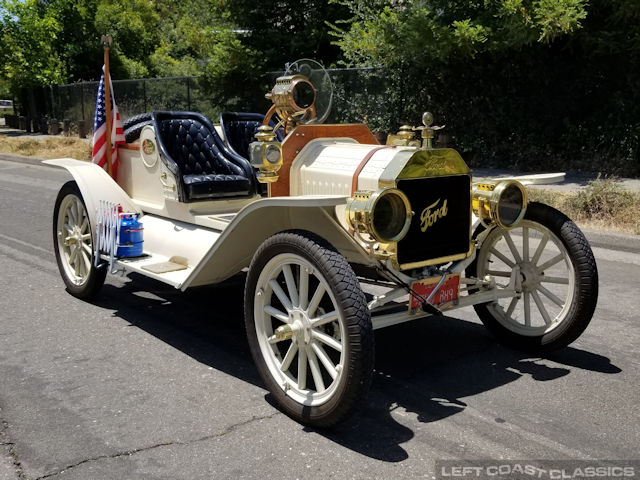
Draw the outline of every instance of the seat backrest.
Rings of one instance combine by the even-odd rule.
[[[264,115],[257,113],[233,112],[224,112],[220,114],[220,124],[224,133],[228,148],[235,153],[249,160],[249,145],[256,140],[255,135],[257,129],[261,126],[264,119]],[[282,141],[282,136],[279,130],[276,134],[278,140]],[[275,127],[274,121],[270,121],[270,126]]]
[[[215,133],[207,125],[195,118],[168,118],[158,121],[159,134],[166,150],[169,155],[178,166],[182,175],[199,174],[218,174],[247,176],[242,168],[226,158],[217,146],[214,137]]]

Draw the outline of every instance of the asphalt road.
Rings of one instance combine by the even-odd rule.
[[[0,478],[111,479],[326,478],[433,478],[436,459],[639,459],[640,438],[640,334],[637,291],[640,280],[639,254],[595,248],[601,279],[599,304],[592,325],[574,345],[545,359],[533,358],[498,346],[469,309],[441,319],[425,320],[378,331],[376,372],[370,396],[362,402],[358,416],[333,431],[317,431],[299,425],[275,409],[251,362],[242,327],[242,289],[239,283],[181,293],[141,277],[109,277],[100,297],[90,304],[67,295],[57,271],[51,243],[51,212],[58,188],[69,177],[61,170],[0,160]]]

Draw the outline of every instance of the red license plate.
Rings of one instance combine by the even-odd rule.
[[[453,302],[457,301],[459,293],[460,276],[457,274],[451,274],[446,277],[444,282],[432,298],[429,303],[435,306],[445,303]],[[430,295],[442,277],[435,277],[417,281],[412,283],[411,288],[425,299]],[[421,307],[421,300],[410,294],[410,310],[414,310]]]

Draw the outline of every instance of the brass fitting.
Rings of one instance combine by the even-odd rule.
[[[255,136],[257,141],[250,144],[249,150],[251,163],[253,167],[259,170],[256,176],[258,181],[262,183],[272,183],[277,181],[279,177],[277,173],[281,167],[283,162],[282,157],[281,143],[275,140],[275,133],[271,127],[264,125],[259,127]]]

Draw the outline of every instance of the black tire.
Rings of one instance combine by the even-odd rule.
[[[125,140],[127,143],[131,143],[140,138],[141,131],[144,127],[153,123],[151,120],[148,120],[134,125],[128,128],[124,132]]]
[[[53,215],[53,243],[56,260],[59,270],[68,292],[77,298],[88,299],[96,295],[104,283],[107,271],[104,267],[98,268],[93,265],[93,233],[88,219],[86,206],[79,189],[75,181],[69,181],[63,185],[58,194],[55,204]],[[67,214],[71,202],[78,202],[77,205],[83,208],[83,214],[87,219],[87,225],[84,231],[78,230],[77,235],[89,233],[89,239],[81,241],[90,247],[91,253],[86,252],[86,257],[82,252],[82,245],[78,243],[78,238],[74,240],[73,246],[60,243],[63,238],[64,233],[58,221],[63,209],[63,223],[78,225],[83,221],[72,221]],[[74,267],[70,261],[73,248],[77,248],[80,253],[76,252],[75,257],[77,261],[89,259],[89,263],[83,262],[79,264],[80,273],[84,267],[84,273],[81,277],[77,276],[71,271]],[[70,220],[64,223],[64,219]],[[66,247],[69,247],[68,253]]]
[[[510,347],[532,353],[543,354],[564,347],[578,338],[587,327],[591,320],[597,303],[598,291],[598,272],[594,256],[587,240],[579,228],[565,214],[547,205],[533,202],[528,205],[523,224],[532,228],[539,224],[555,235],[541,247],[543,252],[550,248],[555,248],[562,253],[561,247],[549,244],[556,241],[565,251],[571,263],[571,267],[567,264],[568,279],[573,278],[573,289],[567,286],[567,298],[558,316],[554,318],[557,324],[542,325],[540,329],[547,327],[548,331],[537,334],[528,334],[522,334],[520,328],[511,324],[509,317],[503,307],[504,317],[496,307],[496,303],[479,304],[474,307],[481,321],[497,338],[500,342]],[[532,297],[536,294],[539,301],[547,295],[539,289],[543,285],[544,272],[540,272],[531,285],[526,287]],[[466,270],[467,276],[476,277],[484,275],[483,271],[478,272],[482,250],[488,248],[486,239],[481,246],[476,259]],[[484,227],[480,225],[474,233],[474,238],[484,231]],[[541,309],[534,300],[533,305],[541,315]],[[526,273],[522,273],[523,285],[527,282]],[[496,235],[500,233],[500,227],[494,227]],[[534,264],[535,253],[530,259]],[[493,259],[497,264],[500,259]],[[519,267],[523,264],[515,262]]]
[[[130,117],[126,119],[123,123],[123,129],[126,130],[135,125],[141,123],[148,121],[152,119],[152,113],[140,113],[142,114],[137,114]]]
[[[323,240],[307,232],[291,231],[274,235],[263,243],[253,257],[247,278],[245,292],[245,322],[249,346],[258,370],[267,388],[283,411],[299,422],[316,427],[329,427],[345,419],[365,397],[371,382],[374,364],[374,340],[370,315],[364,294],[351,267],[344,257]],[[268,287],[262,290],[258,283],[269,277],[271,265],[283,258],[303,259],[299,265],[291,263],[295,287],[300,292],[300,272],[304,265],[310,265],[312,269],[304,268],[308,275],[307,303],[313,303],[314,292],[321,283],[329,287],[330,293],[323,294],[317,310],[310,312],[313,307],[306,305],[310,316],[339,311],[339,317],[331,323],[309,329],[309,341],[305,340],[301,329],[291,338],[272,345],[267,343],[268,333],[258,331],[263,324],[272,326],[271,332],[275,331],[275,325],[285,325],[269,314],[255,315],[254,303],[267,302],[271,306],[283,308],[276,294]],[[328,370],[317,354],[304,354],[305,376],[313,381],[315,390],[306,387],[310,380],[300,389],[300,377],[297,372],[300,359],[301,344],[307,351],[314,350],[314,334],[310,330],[321,330],[321,334],[337,337],[342,349],[341,353],[323,346],[325,354],[332,353],[331,361],[339,357],[339,372],[324,389],[318,387],[309,358],[315,357],[316,373],[320,364],[323,379],[328,379]],[[271,369],[277,368],[278,375],[290,349],[295,348],[295,352],[282,376],[276,380]],[[318,404],[309,404],[313,395],[319,396],[324,395],[328,396]],[[283,271],[273,277],[287,289]],[[285,308],[284,312],[289,315],[289,321],[295,318],[296,312]],[[286,375],[291,376],[291,383],[279,383]],[[304,405],[296,396],[303,395],[308,392]],[[305,306],[302,300],[300,307],[304,310]],[[320,310],[325,307],[336,310]]]

